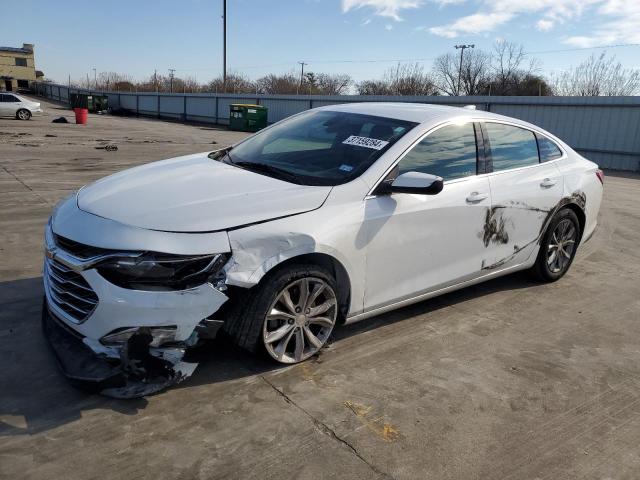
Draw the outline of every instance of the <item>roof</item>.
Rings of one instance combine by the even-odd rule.
[[[320,109],[370,115],[391,118],[419,123],[423,123],[446,120],[450,118],[471,117],[475,119],[499,119],[504,120],[508,117],[480,110],[460,108],[463,106],[451,106],[430,104],[391,102],[365,102],[361,103],[353,103],[334,105],[324,107],[320,107]],[[523,124],[527,123],[519,120],[509,118],[507,120]]]
[[[21,48],[11,47],[4,47],[0,46],[0,51],[12,52],[13,53],[32,54],[33,52],[32,50],[20,47]]]

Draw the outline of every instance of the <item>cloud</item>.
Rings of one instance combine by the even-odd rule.
[[[448,38],[454,38],[464,34],[477,34],[492,31],[498,26],[507,22],[513,18],[513,14],[506,12],[500,13],[496,12],[490,13],[478,13],[463,17],[450,24],[429,28],[428,31],[436,35]]]
[[[536,28],[541,31],[545,32],[550,30],[554,27],[554,23],[552,20],[546,19],[540,19],[536,24]]]
[[[368,8],[373,9],[373,13],[379,16],[391,18],[396,21],[403,21],[399,13],[403,10],[417,8],[423,4],[423,0],[342,0],[342,9],[344,13],[354,10],[364,8]]]
[[[623,43],[640,43],[640,1],[636,0],[481,0],[477,13],[459,18],[447,24],[421,28],[435,35],[450,38],[466,35],[490,32],[517,18],[523,25],[528,19],[539,30],[545,32],[557,26],[581,18],[587,10],[591,18],[599,19],[598,26],[590,36],[576,36],[565,38],[565,43],[577,46],[591,46],[614,42]],[[461,0],[434,0],[443,5]],[[467,3],[474,4],[474,0],[467,0]]]
[[[393,25],[389,24],[386,24],[384,28],[388,31],[393,30]]]
[[[607,45],[619,43],[640,43],[640,2],[633,0],[608,0],[601,3],[596,13],[603,17],[603,21],[599,22],[599,26],[593,30],[590,36],[572,36],[565,39],[565,43],[573,46],[587,48],[602,45]]]

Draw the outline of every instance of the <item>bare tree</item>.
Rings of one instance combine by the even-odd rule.
[[[353,79],[347,74],[329,74],[322,73],[318,74],[316,83],[317,87],[317,93],[324,95],[340,95],[348,93],[350,88],[353,83]]]
[[[534,75],[538,69],[538,61],[528,57],[522,46],[511,42],[503,41],[497,41],[494,46],[494,51],[492,61],[492,69],[489,93],[496,95],[518,95],[519,87],[523,80]]]
[[[439,91],[448,95],[477,95],[482,91],[489,80],[491,65],[491,55],[479,49],[468,50],[463,56],[461,65],[459,55],[450,53],[437,57],[434,62],[433,68],[434,80]]]
[[[356,90],[358,95],[391,95],[389,85],[385,81],[381,80],[366,80],[356,84]]]
[[[271,74],[264,76],[257,80],[258,92],[266,94],[295,94],[299,86],[299,78],[293,73],[288,73],[284,74]]]
[[[225,93],[256,93],[256,83],[253,82],[241,73],[233,72],[226,75],[226,84],[221,76],[214,79],[209,82],[206,87],[206,90],[210,92]]]
[[[582,96],[621,96],[638,94],[640,90],[640,71],[624,68],[620,62],[616,62],[615,56],[607,57],[605,51],[598,56],[592,55],[586,60],[577,66],[565,72],[558,77],[554,78],[554,90],[557,95]]]
[[[115,72],[100,72],[97,77],[97,90],[102,90],[106,91],[111,90],[136,90],[132,76],[127,74],[122,74]]]
[[[394,95],[437,95],[437,90],[430,74],[424,71],[423,67],[420,63],[406,64],[398,63],[397,65],[386,70],[383,76],[382,81],[388,86],[389,94]]]

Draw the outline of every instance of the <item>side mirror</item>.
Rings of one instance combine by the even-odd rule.
[[[400,175],[389,185],[388,190],[389,193],[405,193],[427,195],[435,195],[439,193],[443,190],[443,180],[441,177],[424,173],[411,171]]]

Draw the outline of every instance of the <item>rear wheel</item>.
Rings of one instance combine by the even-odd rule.
[[[288,265],[273,273],[241,302],[234,315],[225,322],[225,328],[240,346],[252,351],[263,351],[279,363],[291,364],[303,361],[318,353],[330,337],[338,317],[337,290],[336,282],[330,272],[318,265]]]
[[[552,282],[561,278],[568,270],[576,253],[580,237],[580,225],[576,215],[571,209],[564,209],[559,211],[549,225],[541,243],[540,250],[535,264],[532,268],[532,272],[537,279],[547,282]]]
[[[19,109],[16,114],[16,118],[20,120],[29,120],[31,117],[31,113],[29,110],[25,109]]]

